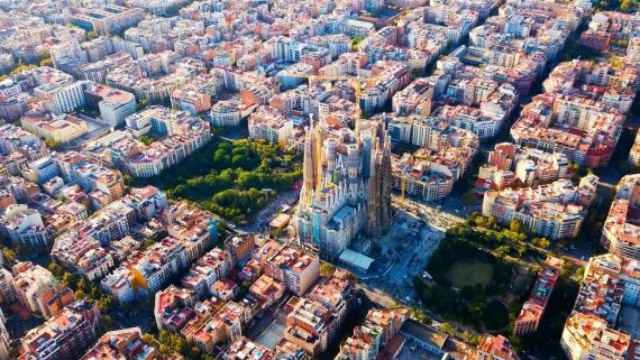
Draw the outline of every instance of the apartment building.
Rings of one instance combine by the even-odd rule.
[[[566,355],[569,360],[579,360],[593,358],[611,360],[626,360],[633,356],[633,342],[630,336],[626,333],[609,328],[605,320],[595,315],[577,313],[570,316],[566,321],[561,340],[561,345]]]
[[[549,300],[562,270],[563,260],[558,258],[550,257],[546,259],[543,269],[539,272],[532,289],[530,297],[524,304],[514,323],[514,333],[519,336],[524,336],[533,333],[537,331]]]
[[[97,105],[100,113],[100,120],[112,128],[114,128],[124,123],[127,117],[135,113],[137,108],[136,99],[132,93],[102,84],[93,83],[86,89],[86,93],[89,98],[91,103]]]
[[[193,307],[196,302],[196,295],[192,290],[180,288],[172,285],[164,289],[155,293],[154,314],[157,328],[163,330],[178,331],[184,327],[188,321],[192,319],[195,315]]]
[[[171,359],[180,360],[184,358],[180,355],[175,353],[171,355],[162,355],[155,345],[144,342],[142,330],[138,327],[122,329],[107,332],[98,339],[97,343],[82,356],[79,360],[111,360],[132,359],[167,360]]]
[[[286,146],[291,142],[294,131],[293,122],[288,119],[279,111],[271,107],[260,106],[249,116],[248,120],[249,136],[255,139],[263,139],[271,143],[277,143]]]
[[[88,127],[86,122],[77,116],[64,114],[59,114],[27,113],[20,120],[21,126],[26,130],[31,132],[36,135],[56,144],[64,144],[72,141],[84,135],[88,132]]]
[[[95,8],[91,8],[77,7],[71,8],[71,22],[75,25],[80,27],[88,31],[93,31],[99,34],[118,34],[130,27],[134,26],[144,18],[144,12],[141,8],[120,6],[112,4],[108,4]]]
[[[56,316],[49,319],[43,324],[27,332],[21,339],[21,352],[17,360],[33,360],[38,359],[47,360],[80,358],[96,339],[100,317],[100,312],[96,305],[83,300],[79,300],[66,306],[62,312]]]
[[[33,313],[38,314],[48,319],[60,314],[64,307],[74,301],[74,295],[72,290],[61,285],[47,269],[29,262],[19,262],[13,266],[12,270],[14,275],[13,280],[13,287],[15,290],[15,296],[17,301],[28,309]]]
[[[288,246],[283,246],[279,252],[268,260],[264,269],[265,274],[283,283],[287,289],[298,296],[304,295],[309,288],[316,282],[320,275],[320,262],[318,256],[309,255],[298,249]]]
[[[407,317],[406,310],[374,309],[369,311],[363,324],[354,328],[353,335],[341,344],[340,351],[335,358],[340,360],[355,359],[371,360],[376,359],[384,345],[388,343],[399,331]]]
[[[130,302],[137,297],[146,296],[153,294],[165,285],[172,276],[184,270],[210,248],[217,236],[217,221],[208,213],[183,202],[173,204],[162,212],[168,235],[144,250],[135,252],[124,261],[113,271],[101,280],[102,288],[112,294],[121,302]]]
[[[272,350],[269,349],[264,346],[251,341],[244,337],[242,337],[232,343],[222,355],[222,360],[234,360],[240,358],[250,358],[256,360],[270,360],[275,359],[275,355]]]
[[[15,244],[30,246],[35,248],[44,247],[50,244],[52,235],[47,228],[39,211],[24,204],[12,204],[6,208],[0,222],[0,230],[7,235],[10,240]]]
[[[531,188],[520,188],[516,189],[510,188],[498,191],[489,191],[485,193],[482,206],[482,213],[486,216],[495,216],[499,223],[507,224],[513,220],[519,220],[528,231],[551,239],[572,238],[577,235],[591,203],[595,197],[598,179],[595,175],[588,175],[580,180],[580,183],[576,186],[570,180],[564,179],[557,180],[552,183]]]
[[[211,97],[208,93],[203,92],[195,86],[187,86],[175,89],[171,95],[171,101],[172,107],[185,111],[193,115],[207,111],[210,109],[212,104]]]
[[[154,142],[148,146],[141,144],[137,144],[138,150],[132,153],[124,154],[117,154],[127,171],[135,177],[148,177],[157,175],[167,168],[181,161],[196,150],[208,142],[211,138],[210,128],[208,123],[197,118],[192,117],[185,112],[172,110],[162,107],[151,107],[142,112],[137,113],[127,117],[126,122],[129,129],[138,136],[151,132],[161,135],[162,139]]]
[[[414,118],[412,122],[412,144],[422,146],[412,154],[408,152],[401,155],[392,154],[391,159],[391,168],[393,187],[404,194],[418,197],[426,201],[442,199],[450,193],[454,185],[465,173],[478,150],[480,140],[471,131],[452,126],[443,120],[430,117],[426,119]],[[393,124],[396,119],[391,119]]]
[[[528,148],[505,142],[496,144],[493,150],[489,153],[487,163],[480,167],[476,184],[479,188],[486,189],[499,190],[511,187],[531,186],[546,183],[570,176],[569,165],[569,159],[562,153],[551,153],[536,149]]]
[[[609,162],[621,133],[624,120],[624,114],[611,106],[596,100],[555,93],[545,93],[535,97],[522,111],[520,118],[515,122],[511,129],[511,135],[517,144],[536,148],[547,151],[563,152],[572,161],[582,165],[594,168],[604,166]]]
[[[566,322],[561,341],[561,345],[567,357],[573,360],[597,357],[604,359],[626,359],[633,354],[634,343],[632,335],[636,323],[629,319],[624,309],[637,307],[640,297],[640,279],[639,275],[640,263],[636,260],[611,254],[591,257],[585,271],[584,277],[572,313]]]
[[[629,162],[633,165],[639,168],[640,164],[640,133],[639,131],[636,135],[634,143],[631,149],[630,148],[629,158]]]
[[[181,287],[194,291],[200,297],[204,297],[204,295],[209,294],[212,286],[216,281],[226,278],[234,265],[234,260],[229,252],[215,248],[206,253],[194,263],[186,275],[181,278]]]
[[[601,241],[602,245],[608,248],[610,252],[622,256],[628,257],[640,261],[640,174],[624,176],[619,183],[615,197],[611,206],[603,228]]]
[[[294,296],[284,305],[284,309],[288,312],[286,321],[287,326],[284,332],[284,339],[301,348],[308,354],[313,357],[317,356],[326,350],[331,340],[333,340],[337,330],[335,319],[335,314],[321,303],[311,300]]]
[[[285,294],[285,286],[280,282],[272,278],[265,274],[264,274],[252,283],[249,289],[249,293],[259,301],[260,310],[265,311],[278,302]]]
[[[479,345],[478,345],[476,354],[471,358],[478,360],[518,360],[519,357],[507,338],[501,335],[494,336],[492,335],[487,335],[482,338]]]

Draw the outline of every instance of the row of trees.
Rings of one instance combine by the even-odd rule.
[[[596,0],[593,4],[594,8],[598,10],[606,10],[621,11],[627,13],[635,12],[638,8],[638,4],[637,0]]]
[[[546,251],[550,248],[551,243],[547,238],[543,237],[532,236],[527,233],[519,220],[512,220],[507,228],[499,224],[494,217],[487,216],[477,213],[473,213],[465,223],[457,225],[449,230],[450,233],[457,236],[466,241],[471,242],[491,251],[496,255],[500,257],[510,256],[519,259],[524,258],[528,258],[532,260],[538,260],[546,257]]]
[[[198,347],[189,345],[185,339],[185,338],[177,334],[172,333],[168,331],[161,330],[157,338],[148,333],[144,334],[143,337],[144,342],[156,347],[163,356],[172,357],[177,353],[190,360],[214,360],[215,356],[202,352]]]
[[[76,299],[83,299],[95,303],[100,310],[101,314],[101,331],[104,332],[111,330],[113,327],[113,320],[109,312],[114,310],[116,303],[112,295],[103,292],[97,284],[70,272],[65,269],[53,260],[47,265],[47,269],[59,280],[61,284],[73,290]]]

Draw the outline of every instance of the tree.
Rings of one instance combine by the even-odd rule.
[[[90,292],[89,285],[86,279],[87,278],[81,277],[77,282],[77,288],[85,292]]]
[[[7,247],[3,247],[2,250],[2,255],[5,262],[9,265],[13,265],[16,261],[17,257],[15,251]]]
[[[449,323],[447,322],[445,322],[441,324],[440,329],[444,332],[450,335],[455,335],[456,333],[455,327]]]
[[[471,318],[469,319],[477,328],[483,322],[483,318],[484,312],[486,307],[484,302],[482,301],[475,301],[468,305],[469,317]]]
[[[533,245],[543,249],[548,249],[550,245],[550,242],[547,238],[543,237],[537,237],[532,240]]]
[[[63,276],[64,272],[64,269],[58,264],[54,261],[51,261],[47,266],[47,268],[54,276],[59,277]]]
[[[142,135],[139,139],[143,144],[148,146],[152,144],[155,141],[153,137],[149,135],[145,134],[146,135]]]
[[[53,62],[50,56],[48,56],[43,58],[42,58],[39,63],[40,66],[49,66],[49,67],[53,66]]]
[[[266,142],[246,139],[231,142],[216,139],[195,152],[192,156],[166,171],[162,175],[146,179],[132,179],[136,186],[153,185],[165,190],[169,198],[194,201],[204,208],[234,222],[242,222],[265,206],[272,200],[274,193],[266,190],[281,191],[289,189],[302,176],[302,169],[297,162],[284,165],[279,157],[286,156],[287,160],[300,159],[282,149],[277,145]]]
[[[95,300],[98,301],[101,297],[102,294],[100,290],[96,285],[92,283],[90,286],[89,293],[90,297]]]
[[[72,288],[76,288],[77,282],[77,280],[74,275],[68,272],[65,272],[62,278],[62,281],[64,285],[69,287]]]
[[[366,38],[363,36],[357,35],[353,37],[351,45],[352,45],[352,50],[357,51],[359,47],[359,44]]]
[[[201,358],[202,354],[201,350],[197,347],[196,346],[192,346],[187,349],[187,353],[185,354],[188,359],[197,359]]]
[[[494,250],[495,252],[498,257],[502,258],[509,254],[511,249],[510,246],[506,245],[501,245],[503,246],[500,246]]]
[[[508,311],[504,304],[496,300],[494,300],[487,304],[484,308],[482,312],[484,318],[483,321],[487,328],[491,330],[498,330],[503,328],[508,325],[509,322]]]
[[[157,341],[154,336],[148,333],[144,333],[142,336],[143,341],[147,344],[152,345],[157,343]]]
[[[85,292],[80,289],[77,289],[74,293],[75,298],[78,299],[87,299],[87,296]]]
[[[224,168],[229,166],[230,160],[229,155],[227,150],[223,148],[219,148],[214,152],[213,159],[214,163],[217,168]]]
[[[142,110],[148,105],[149,101],[148,97],[145,96],[139,99],[138,98],[137,106],[137,110],[140,111]]]
[[[321,276],[325,276],[326,277],[330,276],[334,273],[335,269],[335,268],[332,264],[323,261],[321,264],[320,268],[320,272]]]
[[[613,56],[609,59],[609,63],[613,69],[619,70],[620,69],[624,66],[625,62],[622,57],[618,56]],[[626,1],[630,1],[628,0],[623,0],[623,2]]]
[[[432,321],[426,314],[423,310],[417,307],[411,307],[410,312],[412,318],[417,321],[425,325],[431,325]]]
[[[110,315],[102,314],[100,318],[100,329],[102,332],[106,332],[112,330],[114,326],[114,322]]]
[[[97,305],[101,312],[106,312],[110,310],[114,303],[113,297],[110,295],[106,295],[106,294],[101,296],[99,300],[97,301]]]
[[[17,75],[31,70],[35,68],[35,66],[33,65],[27,65],[20,63],[19,63],[17,67],[12,70],[10,74],[13,75]]]
[[[188,345],[183,337],[169,332],[165,330],[161,330],[160,333],[159,340],[161,344],[160,349],[161,352],[166,355],[171,355],[175,352],[182,354],[186,354],[188,350]]]
[[[59,148],[62,144],[52,139],[47,139],[46,138],[45,143],[49,149],[54,150]]]
[[[509,229],[513,232],[518,233],[523,233],[522,224],[519,220],[516,219],[512,219],[510,223]]]
[[[585,267],[583,266],[579,266],[576,270],[572,277],[576,282],[582,281],[584,277],[585,269]]]
[[[149,238],[147,239],[145,239],[142,245],[142,249],[147,249],[152,246],[156,242],[153,239]]]
[[[622,0],[620,4],[620,10],[624,12],[630,12],[634,10],[635,6],[633,0]]]
[[[159,347],[159,350],[161,354],[166,355],[172,355],[173,353],[173,352],[170,347],[162,343],[161,343]]]

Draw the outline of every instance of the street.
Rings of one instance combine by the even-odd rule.
[[[291,190],[278,194],[274,200],[270,202],[268,206],[261,210],[256,216],[254,221],[250,221],[247,225],[238,226],[239,229],[248,233],[261,232],[265,231],[269,223],[277,213],[281,210],[284,205],[293,205],[299,198],[299,190]]]

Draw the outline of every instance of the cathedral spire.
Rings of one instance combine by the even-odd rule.
[[[303,171],[303,179],[302,198],[305,204],[311,204],[317,184],[316,182],[317,176],[316,172],[315,155],[314,127],[313,116],[310,114],[310,126],[306,129],[304,146]]]
[[[380,219],[382,231],[386,231],[390,228],[392,221],[391,196],[392,189],[393,183],[392,185],[391,152],[391,142],[389,134],[384,130],[384,135],[381,164],[380,169],[382,173],[381,176],[381,191],[380,208],[381,210]]]
[[[377,137],[374,137],[370,151],[370,165],[369,176],[367,184],[367,199],[368,203],[367,210],[367,234],[370,236],[376,237],[380,235],[380,220],[379,216],[380,198],[380,184],[381,174],[378,167],[379,159],[379,141]]]

